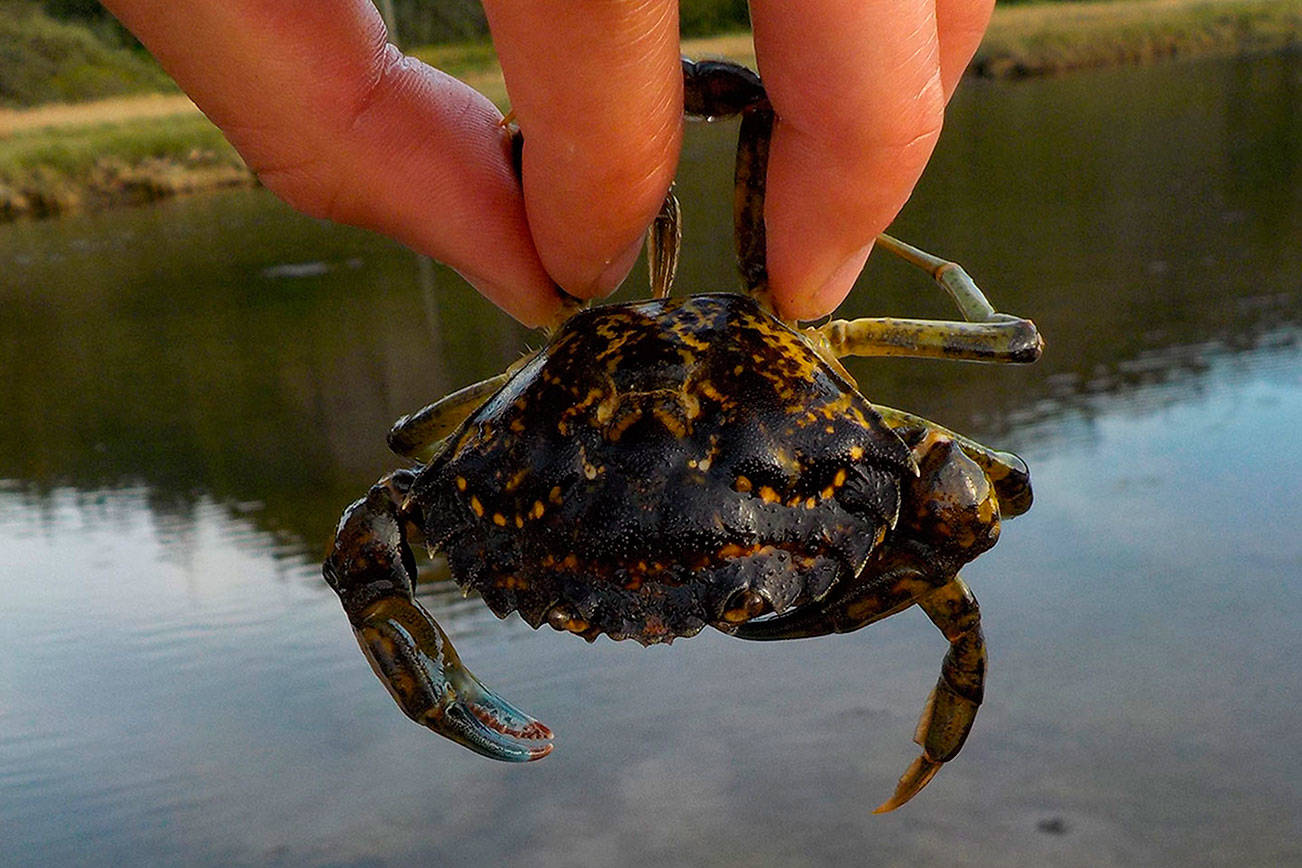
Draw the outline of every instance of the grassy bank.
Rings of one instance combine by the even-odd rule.
[[[0,0],[0,107],[26,107],[54,101],[84,101],[117,95],[175,89],[169,79],[148,56],[99,37],[89,27],[52,18],[34,0]]]
[[[1302,45],[1302,4],[1292,0],[1116,0],[1112,2],[1037,3],[997,8],[990,28],[970,68],[969,74],[998,78],[1051,74],[1090,67],[1151,62],[1178,56],[1267,52]]]
[[[182,193],[255,182],[253,177],[219,131],[201,115],[192,113],[121,122],[37,130],[0,139],[0,219],[28,216],[45,216],[82,208],[148,201]]]
[[[171,110],[156,98],[0,113],[0,219],[52,214],[76,208],[147,200],[194,190],[255,182],[236,154],[213,127],[182,100]],[[1083,68],[1201,54],[1270,51],[1302,44],[1302,5],[1295,0],[1096,0],[1072,3],[1034,3],[999,7],[969,72],[994,78],[1039,75]],[[505,88],[490,45],[473,43],[414,50],[415,56],[466,81],[504,106]],[[753,65],[754,55],[749,33],[685,40],[683,50],[692,56],[725,57]]]

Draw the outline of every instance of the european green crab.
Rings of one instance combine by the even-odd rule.
[[[880,812],[906,803],[962,747],[982,698],[986,656],[977,603],[957,570],[996,542],[1002,517],[1023,513],[1032,502],[1027,468],[1014,454],[995,451],[922,418],[868,402],[838,359],[846,355],[933,357],[993,362],[1033,362],[1043,346],[1032,322],[996,312],[961,268],[882,235],[877,245],[930,272],[958,305],[965,322],[871,318],[805,328],[776,319],[768,299],[762,211],[767,150],[774,114],[756,74],[731,63],[684,61],[686,112],[697,117],[742,116],[736,171],[736,235],[745,292],[669,297],[678,256],[678,209],[671,193],[648,239],[654,299],[576,311],[550,333],[548,343],[495,378],[467,387],[394,424],[390,447],[417,462],[384,477],[344,512],[323,572],[339,596],[365,655],[402,710],[415,721],[485,756],[508,761],[537,760],[552,751],[551,730],[490,692],[465,668],[438,622],[414,598],[413,542],[446,554],[455,581],[478,594],[500,618],[517,611],[530,626],[653,644],[693,635],[707,625],[743,639],[776,640],[854,631],[917,603],[951,643],[915,737],[923,749]]]

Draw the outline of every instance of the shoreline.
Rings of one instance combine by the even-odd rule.
[[[0,221],[51,216],[83,209],[142,203],[177,195],[235,186],[254,186],[259,182],[221,135],[182,94],[149,94],[77,104],[55,104],[20,110],[0,109]],[[1145,64],[1179,58],[1269,53],[1302,47],[1302,8],[1292,0],[1085,0],[1081,2],[1034,3],[997,8],[987,34],[966,73],[968,77],[1010,79],[1058,74],[1109,66]],[[416,49],[409,53],[460,78],[501,105],[506,103],[506,89],[491,49],[484,44]],[[755,58],[749,32],[684,41],[684,53],[699,57],[723,57],[753,66]]]

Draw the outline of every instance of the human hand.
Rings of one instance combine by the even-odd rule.
[[[555,285],[580,298],[602,297],[626,277],[641,249],[641,239],[674,175],[681,140],[682,108],[676,0],[623,3],[606,0],[484,0],[517,121],[526,137],[522,183],[516,182],[498,109],[468,86],[387,46],[383,23],[369,0],[104,0],[233,143],[264,184],[300,211],[380,231],[457,269],[487,297],[527,325],[548,323],[562,304]],[[775,301],[786,318],[813,318],[831,311],[849,291],[877,234],[893,220],[917,181],[939,134],[944,105],[984,32],[994,0],[751,0],[759,69],[778,117],[770,155],[766,212],[769,278]]]

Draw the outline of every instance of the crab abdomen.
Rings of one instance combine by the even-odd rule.
[[[456,581],[477,591],[499,616],[516,611],[534,627],[544,622],[593,638],[600,634],[652,643],[694,634],[708,623],[724,629],[763,611],[779,611],[821,596],[839,580],[855,575],[897,516],[900,474],[910,469],[908,451],[859,394],[825,365],[801,338],[764,313],[746,296],[716,295],[603,307],[578,315],[498,393],[469,418],[446,452],[420,475],[410,500],[422,510],[430,545],[446,551]]]

